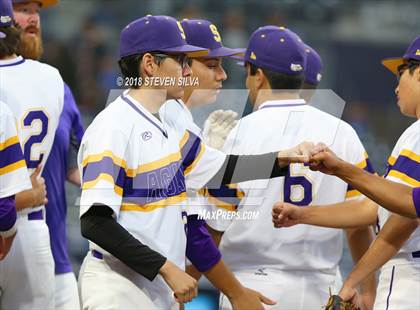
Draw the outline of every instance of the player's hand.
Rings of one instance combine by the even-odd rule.
[[[240,295],[233,297],[229,299],[231,303],[233,310],[249,309],[262,310],[264,309],[263,304],[270,305],[275,305],[276,302],[266,297],[260,293],[254,290],[244,287]]]
[[[361,308],[363,310],[368,310],[363,307],[362,301],[357,290],[356,289],[345,284],[344,285],[338,295],[345,301],[349,301]]]
[[[174,264],[168,260],[167,260],[161,268],[159,272],[167,283],[174,293],[174,297],[178,303],[184,303],[189,302],[198,295],[198,282],[193,278],[179,268]]]
[[[210,114],[204,124],[203,136],[206,144],[216,149],[220,149],[222,148],[227,137],[231,130],[236,126],[237,122],[237,113],[231,110],[216,110]]]
[[[336,156],[334,152],[329,149],[325,144],[319,142],[314,148],[312,152],[311,157],[309,161],[310,169],[314,171],[319,171],[326,174],[332,175],[336,174],[340,167],[343,162],[341,159]]]
[[[43,166],[39,165],[32,174],[30,178],[31,180],[32,185],[33,203],[33,207],[39,206],[47,204],[48,201],[46,196],[47,194],[45,182],[44,178],[40,176],[42,167]]]
[[[284,150],[279,152],[277,157],[280,167],[285,167],[292,163],[305,163],[309,162],[310,157],[315,147],[315,144],[311,142],[303,142],[298,145],[290,149]]]
[[[0,261],[4,259],[7,255],[10,250],[11,247],[16,233],[11,236],[5,238],[0,236]]]
[[[287,203],[282,202],[278,202],[273,206],[272,215],[272,220],[275,228],[289,227],[302,223],[304,215],[304,208],[300,207]]]

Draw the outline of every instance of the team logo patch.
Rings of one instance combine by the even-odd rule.
[[[152,137],[152,133],[149,131],[144,132],[142,133],[142,137],[143,141],[147,141],[151,139]]]
[[[415,54],[416,56],[420,56],[420,49],[417,49],[416,53]]]
[[[1,23],[7,23],[11,21],[12,20],[10,16],[1,16],[0,19]]]
[[[291,70],[295,72],[302,71],[303,69],[303,67],[299,64],[295,64],[291,63],[290,68]]]
[[[254,60],[258,59],[257,58],[254,52],[251,52],[250,58]]]

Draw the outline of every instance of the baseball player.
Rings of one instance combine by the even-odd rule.
[[[16,234],[16,220],[17,218],[15,202],[15,194],[31,188],[31,184],[19,140],[16,130],[16,121],[7,105],[0,101],[0,159],[0,249],[0,260],[4,259],[10,250],[13,240]],[[0,40],[4,39],[6,35],[0,31]],[[3,11],[0,6],[0,13],[3,17]]]
[[[165,103],[160,110],[161,115],[169,125],[179,130],[181,134],[187,130],[192,131],[197,137],[202,137],[201,129],[194,122],[190,108],[213,103],[227,76],[222,66],[222,59],[240,53],[242,49],[231,49],[222,45],[222,38],[215,25],[208,20],[198,19],[189,20],[185,19],[181,23],[185,33],[187,43],[193,45],[208,49],[210,54],[202,57],[191,59],[191,78],[197,78],[199,82],[198,86],[190,85],[185,87],[182,100],[170,100]],[[188,191],[187,210],[187,256],[194,265],[188,265],[186,270],[198,280],[199,272],[204,274],[212,283],[215,287],[229,297],[232,304],[239,309],[245,309],[249,308],[256,309],[261,306],[261,300],[268,304],[273,303],[258,293],[242,286],[228,269],[222,259],[219,251],[207,230],[205,221],[198,219],[198,214],[205,203],[194,191]],[[218,144],[223,144],[225,138],[235,124],[236,113],[232,111],[219,111],[212,112],[208,120],[207,132],[204,136],[208,146],[217,147]]]
[[[63,105],[63,92],[64,86],[60,75],[56,69],[36,61],[28,60],[16,55],[19,47],[20,33],[19,27],[14,25],[12,8],[10,0],[2,0],[2,4],[10,11],[2,15],[2,23],[6,24],[1,30],[7,35],[0,43],[4,45],[2,50],[7,52],[0,56],[0,77],[2,81],[0,88],[0,99],[8,105],[17,121],[19,138],[22,144],[23,152],[28,170],[35,173],[34,179],[38,178],[47,159],[51,148]],[[18,215],[17,226],[19,233],[11,249],[11,253],[2,263],[1,284],[2,290],[1,309],[50,309],[54,307],[54,264],[50,248],[48,227],[45,222],[45,213],[44,206],[46,199],[41,200],[27,205],[23,209],[19,209]],[[46,192],[43,183],[39,186]]]
[[[380,231],[375,241],[350,274],[340,293],[343,298],[360,304],[359,295],[356,290],[362,280],[382,266],[374,309],[416,309],[420,307],[419,257],[420,239],[420,233],[417,220],[408,219],[379,208],[379,225]],[[417,37],[410,45],[402,58],[385,59],[382,63],[398,77],[399,82],[395,92],[398,99],[398,104],[403,114],[418,119],[402,135],[394,148],[388,162],[387,180],[399,183],[411,187],[418,187],[420,183],[420,168],[419,164],[420,146],[419,131],[420,133],[418,89],[420,70],[420,37]],[[303,208],[304,214],[297,213],[295,206],[279,204],[273,209],[273,221],[279,226],[303,222],[307,222],[307,216],[311,217],[310,224],[332,227],[338,227],[375,224],[376,220],[377,205],[368,198],[360,202],[344,205],[339,204],[322,208],[317,211]],[[338,171],[337,175],[365,191],[367,195],[384,204],[396,204],[396,200],[391,194],[402,200],[407,196],[407,192],[401,197],[391,189],[398,186],[385,181],[366,184],[361,185],[359,179],[354,178],[359,172],[349,178]],[[329,164],[333,156],[323,153],[319,153],[314,156],[313,167],[327,173],[336,173]],[[412,191],[415,206],[418,199],[418,188]],[[379,195],[388,189],[392,191],[383,197]],[[386,186],[377,192],[379,184]],[[408,204],[398,209],[407,208]]]
[[[182,85],[171,81],[190,76],[191,72],[187,55],[196,56],[206,55],[208,50],[187,44],[181,24],[170,16],[147,16],[129,23],[122,31],[120,41],[120,67],[129,88],[97,116],[84,135],[78,161],[82,177],[81,216],[81,227],[83,236],[90,240],[91,250],[85,258],[79,279],[83,309],[103,307],[131,309],[140,307],[168,309],[174,306],[174,301],[187,302],[197,295],[197,282],[184,272],[186,243],[182,212],[185,206],[186,188],[198,189],[215,184],[226,184],[255,177],[252,172],[233,177],[234,164],[255,166],[260,162],[267,162],[272,175],[284,175],[295,155],[307,157],[307,146],[303,145],[282,151],[258,156],[229,156],[217,151],[207,152],[205,146],[192,132],[186,131],[182,136],[159,116],[158,112],[166,100],[179,99],[185,94]]]
[[[46,221],[49,228],[51,248],[55,265],[55,309],[76,309],[80,306],[76,279],[72,271],[72,267],[67,250],[66,219],[67,210],[65,184],[66,180],[80,187],[80,177],[77,166],[77,153],[83,133],[83,128],[80,114],[69,86],[64,82],[64,104],[52,148],[44,169],[43,174],[48,192],[48,203],[46,207]],[[14,16],[17,23],[22,28],[20,52],[23,57],[28,59],[39,60],[43,53],[41,31],[40,10],[56,4],[58,0],[40,1],[29,1],[13,0]]]
[[[310,171],[306,165],[291,165],[290,170],[286,177],[268,181],[262,180],[238,184],[239,189],[244,192],[244,196],[240,201],[237,211],[241,214],[252,210],[259,213],[258,219],[251,221],[234,220],[230,221],[220,220],[207,222],[215,231],[224,231],[220,246],[224,259],[242,284],[259,291],[277,302],[276,309],[313,309],[320,308],[328,298],[328,287],[334,285],[342,249],[342,232],[338,230],[316,228],[305,226],[284,232],[273,228],[270,221],[272,204],[279,199],[303,205],[320,201],[342,201],[359,195],[354,192],[349,192],[346,183],[332,177]],[[304,100],[299,98],[298,91],[302,86],[307,57],[304,47],[293,32],[282,27],[266,26],[258,29],[251,36],[245,56],[247,73],[246,85],[250,92],[250,98],[256,111],[241,119],[229,135],[222,150],[235,154],[250,153],[256,154],[279,148],[285,148],[296,141],[329,141],[333,149],[352,163],[358,163],[367,169],[371,168],[364,149],[354,130],[346,123],[308,105]],[[235,196],[240,200],[236,190],[226,194],[230,189],[219,190],[209,190],[210,194],[223,201],[225,197]],[[226,309],[231,307],[225,296],[221,296],[220,307]],[[370,243],[362,241],[356,250],[365,251]],[[275,139],[279,132],[285,133],[281,139]],[[369,235],[363,230],[365,239],[369,241]]]

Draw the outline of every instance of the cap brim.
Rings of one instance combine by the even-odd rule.
[[[187,55],[192,58],[201,57],[205,56],[209,54],[209,50],[191,45],[186,44],[181,46],[159,49],[159,51],[170,53],[182,53]]]
[[[245,58],[246,48],[238,48],[240,49],[235,49],[239,52],[236,54],[231,56],[231,58],[232,58],[239,61],[244,62],[245,60]]]
[[[402,58],[390,58],[382,60],[382,64],[394,74],[396,75],[398,70],[398,67],[404,63],[404,59]]]
[[[21,3],[33,2],[37,2],[40,3],[42,8],[46,8],[57,4],[58,2],[58,0],[12,0],[12,4]]]
[[[208,55],[205,56],[205,58],[220,57],[232,57],[236,59],[235,57],[243,56],[245,53],[245,49],[239,49],[241,48],[235,49],[224,47],[223,46],[218,48],[210,50]]]

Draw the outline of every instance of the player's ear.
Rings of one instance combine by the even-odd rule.
[[[414,73],[415,77],[419,83],[420,81],[420,66],[419,66],[415,69]]]
[[[263,86],[265,78],[265,76],[262,70],[263,69],[258,68],[255,75],[255,85],[256,89],[261,89]]]
[[[142,58],[140,65],[141,72],[146,76],[153,76],[155,71],[156,66],[157,66],[155,62],[154,63],[154,58],[152,54],[148,53],[145,53]]]

